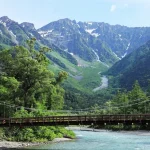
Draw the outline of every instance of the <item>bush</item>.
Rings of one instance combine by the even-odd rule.
[[[1,127],[0,129],[0,139],[3,139],[4,137],[4,131]]]

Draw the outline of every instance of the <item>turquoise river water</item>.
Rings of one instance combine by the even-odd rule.
[[[54,143],[47,145],[43,145],[36,147],[32,148],[35,149],[39,149],[58,150],[150,150],[150,132],[145,132],[147,131],[141,132],[134,131],[136,132],[117,132],[105,131],[103,130],[98,132],[86,131],[75,130],[74,132],[76,133],[77,139],[69,141],[64,142]]]

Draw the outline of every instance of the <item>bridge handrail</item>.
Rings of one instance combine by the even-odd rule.
[[[111,115],[85,115],[69,116],[50,116],[38,117],[34,117],[18,118],[0,118],[0,124],[10,123],[13,124],[26,123],[43,122],[61,122],[69,122],[74,121],[78,122],[87,121],[116,121],[120,122],[118,121],[138,120],[140,121],[145,120],[150,120],[150,114],[121,114],[115,115],[109,114]]]

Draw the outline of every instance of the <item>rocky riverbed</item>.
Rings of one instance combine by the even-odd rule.
[[[108,78],[106,76],[102,76],[104,77],[101,77],[101,82],[100,86],[93,89],[94,93],[95,92],[97,91],[108,87]]]
[[[49,142],[43,143],[39,143],[35,142],[37,143],[25,142],[16,142],[4,141],[0,141],[0,150],[9,149],[14,148],[19,149],[27,147],[34,146],[42,144],[46,144],[51,143],[59,142],[71,140],[72,139],[66,138],[55,138],[54,140]]]

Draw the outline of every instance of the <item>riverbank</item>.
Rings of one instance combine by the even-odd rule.
[[[74,131],[76,135],[76,140],[72,140],[68,142],[62,142],[50,144],[42,144],[38,146],[29,147],[32,149],[37,149],[41,150],[45,149],[50,150],[73,150],[71,149],[78,150],[87,150],[85,149],[92,150],[116,150],[150,150],[150,146],[149,137],[150,137],[146,131],[132,132],[120,132],[105,130],[100,130],[98,133],[96,129],[96,132],[90,131],[77,130],[77,127]]]
[[[36,146],[44,144],[47,144],[59,142],[68,141],[72,140],[73,139],[65,138],[55,138],[54,140],[47,142],[42,143],[40,142],[41,143],[37,142],[33,143],[35,142],[19,142],[5,141],[0,141],[0,150],[9,149],[13,149],[11,148],[15,149],[19,149],[22,148],[20,149],[28,147]]]
[[[98,132],[111,132],[114,133],[112,132],[116,133],[114,132],[118,133],[129,134],[139,135],[146,136],[150,136],[150,130],[116,130],[118,131],[114,130],[108,129],[110,130],[106,129],[102,129],[88,128],[88,126],[84,126],[86,127],[70,127],[66,128],[68,129],[76,131],[83,131]]]
[[[99,139],[99,136],[109,134],[113,136],[112,138],[116,138],[118,136],[124,136],[122,137],[131,136],[141,136],[139,137],[145,136],[143,137],[148,136],[149,138],[150,134],[150,131],[141,130],[135,131],[116,131],[101,129],[93,129],[85,127],[68,127],[68,129],[73,130],[77,133],[76,134],[77,138],[80,138],[80,136],[84,136],[85,133],[88,133],[93,135],[94,134],[98,135],[98,137]],[[53,141],[36,143],[28,142],[16,142],[4,141],[0,141],[0,150],[9,149],[14,149],[12,150],[17,149],[15,150],[20,149],[24,149],[28,148],[32,147],[31,148],[35,146],[36,148],[38,145],[41,150],[41,147],[51,144],[56,143],[58,143],[62,145],[65,140],[66,141],[70,141],[73,139],[65,138],[55,138]],[[103,139],[104,138],[100,139],[103,140]],[[61,143],[62,141],[62,144]]]

